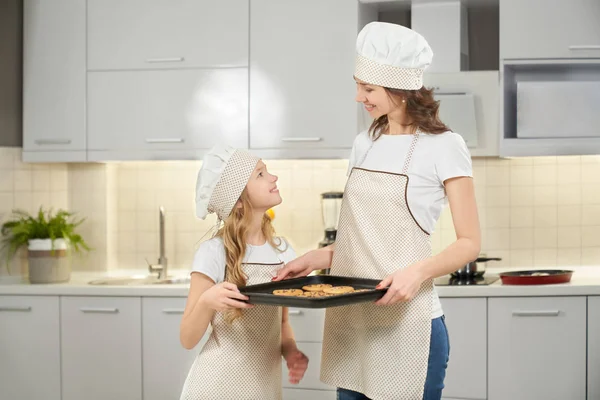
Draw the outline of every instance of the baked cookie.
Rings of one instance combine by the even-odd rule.
[[[310,292],[320,292],[324,291],[324,289],[333,287],[329,284],[310,284],[312,285],[307,285],[302,287],[303,290]]]
[[[363,288],[361,289],[356,289],[353,291],[354,293],[359,292],[363,292],[372,291],[372,289],[369,289]]]
[[[327,294],[323,292],[309,291],[307,291],[302,294],[303,297],[316,298],[318,298],[327,296]]]
[[[330,294],[346,294],[354,291],[354,288],[350,286],[332,286],[334,287],[324,289],[324,292]]]
[[[283,296],[302,296],[304,292],[300,289],[277,289],[279,290],[274,290],[273,293],[274,295]]]

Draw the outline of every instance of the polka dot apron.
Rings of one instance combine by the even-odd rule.
[[[321,380],[328,384],[362,393],[374,400],[422,400],[428,363],[431,328],[431,318],[433,295],[433,280],[428,280],[422,284],[415,298],[390,306],[378,306],[372,303],[364,303],[327,309],[321,366]],[[345,189],[331,270],[331,274],[380,280],[400,269],[431,256],[430,236],[418,226],[407,203],[408,169],[420,132],[416,133],[412,141],[401,174],[368,170],[357,167],[353,168]]]
[[[230,325],[225,322],[223,313],[216,312],[211,323],[213,330],[210,337],[192,365],[182,391],[181,400],[278,400],[282,398],[281,381],[282,361],[281,348],[281,331],[282,307],[258,305],[253,308],[243,310],[243,316]],[[248,278],[248,285],[271,282],[272,272],[284,264],[249,264],[243,264],[244,271]]]

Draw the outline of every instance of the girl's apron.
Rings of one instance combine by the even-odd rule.
[[[433,290],[433,280],[427,280],[421,286],[414,299],[389,306],[377,306],[373,302],[327,309],[326,313],[321,370],[321,380],[328,384],[362,393],[374,400],[413,400],[422,399],[428,364],[431,329]],[[407,203],[408,170],[414,149],[419,137],[419,131],[413,138],[401,174],[353,168],[346,185],[330,274],[380,280],[393,273],[431,255],[430,237],[416,222]]]
[[[216,312],[211,323],[213,331],[192,366],[183,388],[181,400],[255,400],[259,399],[270,400],[278,400],[282,398],[281,385],[281,330],[282,316],[281,307],[258,305],[250,309],[244,309],[242,317],[236,320],[230,325],[225,322],[223,313]],[[283,264],[253,264],[243,264],[244,272],[248,278],[248,285],[271,282],[273,269],[283,266]]]

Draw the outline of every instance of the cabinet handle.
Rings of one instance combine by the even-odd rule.
[[[184,57],[172,57],[168,58],[152,58],[146,59],[146,62],[149,63],[159,63],[178,62],[182,62],[184,61]]]
[[[570,51],[571,50],[600,50],[600,45],[573,45],[569,46]]]
[[[547,311],[513,311],[512,315],[518,317],[544,317],[557,316],[561,315],[559,310],[549,310]]]
[[[101,308],[87,307],[83,307],[79,309],[84,313],[117,313],[119,312],[118,308]]]
[[[160,138],[154,139],[150,138],[146,138],[146,142],[151,144],[160,143],[183,143],[185,139],[181,138]]]
[[[7,306],[0,306],[0,311],[13,312],[28,312],[32,310],[32,307],[28,306],[13,306],[15,307]]]
[[[292,137],[288,138],[282,138],[281,140],[284,142],[317,142],[322,140],[322,138],[318,137],[297,138]]]
[[[302,310],[298,309],[288,309],[288,314],[291,315],[302,315],[305,313]]]
[[[38,139],[34,141],[35,144],[42,145],[63,145],[70,144],[72,140],[68,139]]]
[[[163,309],[162,312],[166,314],[182,314],[184,313],[184,309]]]

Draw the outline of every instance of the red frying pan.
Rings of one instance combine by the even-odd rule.
[[[504,285],[541,285],[566,283],[570,282],[573,272],[570,270],[525,270],[523,271],[516,271],[501,273],[499,275]]]

